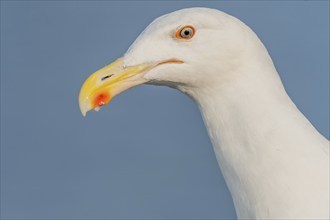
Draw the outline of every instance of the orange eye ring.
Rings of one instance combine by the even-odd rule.
[[[185,26],[181,28],[176,32],[175,37],[178,39],[188,40],[192,38],[195,34],[195,28],[193,26],[187,25],[189,26]]]

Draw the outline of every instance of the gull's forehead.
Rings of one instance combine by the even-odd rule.
[[[193,25],[197,28],[217,28],[220,26],[225,24],[231,16],[225,13],[215,9],[203,8],[187,8],[189,9],[184,9],[173,12],[162,16],[153,21],[148,27],[146,31],[150,32],[162,29],[174,28],[186,25]]]

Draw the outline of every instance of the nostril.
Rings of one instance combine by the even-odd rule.
[[[101,78],[102,81],[113,76],[113,74],[108,75]]]

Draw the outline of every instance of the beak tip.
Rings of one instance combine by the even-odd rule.
[[[86,117],[87,111],[82,109],[82,107],[80,110],[83,117]]]
[[[83,117],[86,117],[87,112],[90,110],[88,107],[87,103],[83,101],[80,101],[79,103],[80,111]]]

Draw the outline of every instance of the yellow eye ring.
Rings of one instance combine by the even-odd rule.
[[[176,32],[175,37],[178,39],[188,40],[192,38],[194,36],[195,32],[195,28],[193,26],[187,25],[189,26],[185,26],[181,28]]]

